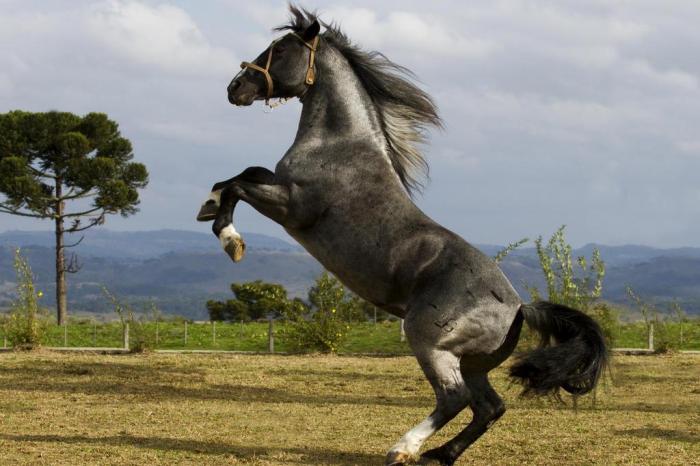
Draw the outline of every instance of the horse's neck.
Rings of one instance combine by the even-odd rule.
[[[345,58],[335,49],[329,47],[321,50],[317,59],[318,80],[308,91],[303,100],[303,108],[297,134],[294,145],[298,147],[325,145],[361,140],[367,143],[374,144],[383,152],[386,143],[377,112],[373,103],[360,81]]]

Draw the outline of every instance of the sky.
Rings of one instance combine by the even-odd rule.
[[[700,246],[700,27],[700,3],[696,0],[563,0],[413,1],[318,1],[301,5],[318,10],[323,20],[338,23],[354,42],[367,49],[377,50],[417,73],[423,88],[436,99],[446,130],[432,132],[426,152],[431,167],[429,184],[415,202],[432,218],[474,243],[505,244],[526,237],[548,236],[564,223],[570,243],[643,244],[660,247]],[[16,109],[35,111],[105,112],[120,124],[122,134],[133,142],[136,160],[147,164],[151,183],[141,194],[140,213],[129,218],[109,217],[105,227],[115,230],[181,229],[208,232],[210,226],[193,220],[212,184],[254,165],[273,167],[293,140],[301,108],[297,100],[268,113],[261,104],[239,109],[228,104],[225,89],[241,62],[256,57],[276,35],[270,29],[287,20],[286,1],[257,1],[0,0],[0,112]],[[234,220],[237,229],[285,237],[284,229],[241,203]],[[51,223],[0,215],[0,231],[15,229],[51,229]]]

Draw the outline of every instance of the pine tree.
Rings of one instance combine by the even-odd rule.
[[[135,214],[139,200],[138,191],[148,184],[148,173],[144,164],[132,162],[133,154],[131,142],[120,135],[118,124],[101,113],[90,113],[82,117],[70,113],[53,111],[44,113],[34,113],[16,110],[0,115],[0,193],[5,196],[0,202],[0,212],[26,217],[53,220],[56,240],[56,284],[57,318],[59,324],[65,324],[67,317],[66,284],[66,272],[75,272],[79,267],[74,255],[68,264],[65,259],[65,249],[72,246],[64,244],[64,232],[76,233],[104,223],[107,214],[119,214],[124,217]]]

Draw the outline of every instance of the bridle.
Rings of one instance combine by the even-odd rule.
[[[248,68],[262,73],[265,77],[267,86],[266,103],[269,107],[269,101],[273,94],[274,88],[274,83],[269,71],[271,65],[274,46],[285,37],[282,37],[272,42],[269,48],[265,68],[261,67],[253,63],[243,61],[240,66],[243,71]],[[292,32],[291,34],[298,38],[310,50],[308,66],[304,83],[308,86],[314,85],[316,74],[314,66],[315,62],[315,56],[319,39],[318,34],[310,44],[299,35]]]

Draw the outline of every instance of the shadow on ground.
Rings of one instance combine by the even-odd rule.
[[[429,407],[433,404],[432,395],[421,395],[404,392],[399,396],[392,396],[375,393],[352,395],[342,390],[342,384],[332,383],[328,386],[319,381],[319,390],[300,393],[292,390],[273,387],[250,386],[242,383],[218,384],[207,383],[201,370],[164,365],[153,368],[146,368],[137,364],[103,363],[65,363],[57,365],[53,363],[35,362],[31,365],[15,367],[0,367],[0,391],[6,390],[94,395],[116,395],[148,399],[175,400],[226,400],[244,402],[275,403],[296,403],[320,405],[339,404]]]
[[[700,441],[700,433],[650,427],[646,428],[623,430],[617,430],[615,434],[619,435],[632,436],[644,438],[652,438],[696,444]]]
[[[123,435],[100,437],[91,437],[79,435],[18,435],[0,434],[0,439],[5,441],[86,445],[129,447],[167,451],[179,451],[209,455],[223,455],[244,458],[273,459],[273,457],[281,454],[294,455],[298,457],[295,462],[312,465],[324,464],[331,465],[342,465],[353,464],[363,466],[374,466],[383,462],[383,458],[373,455],[362,453],[352,453],[311,447],[305,448],[273,448],[232,445],[222,443],[158,437],[145,437],[129,435]]]

